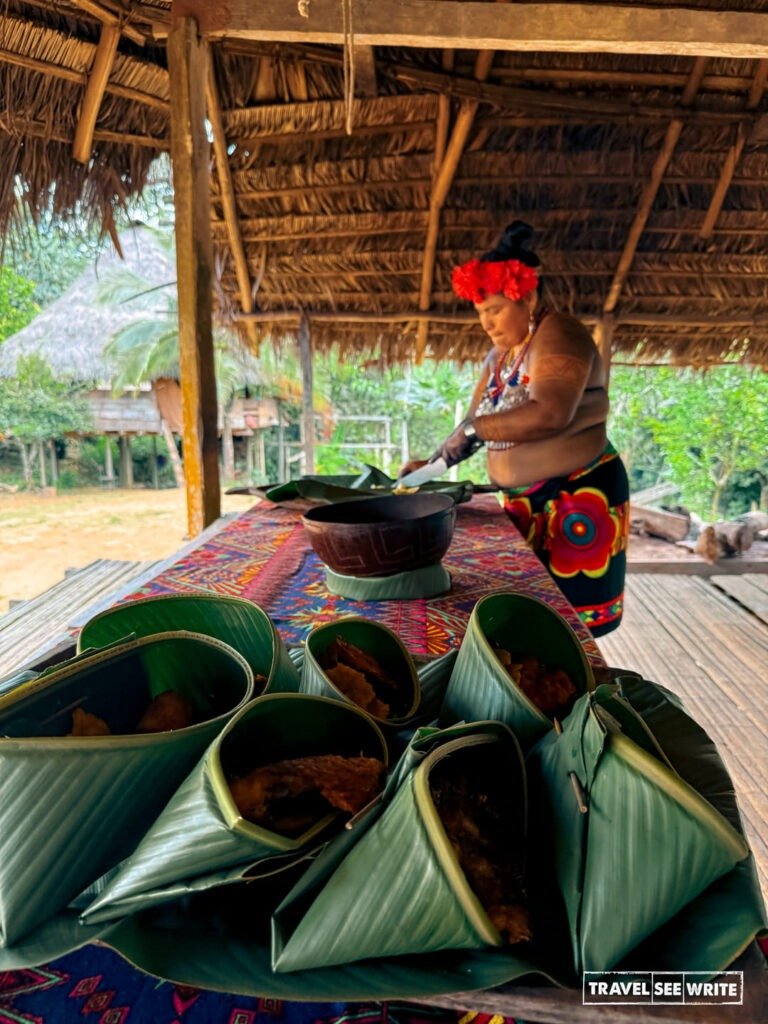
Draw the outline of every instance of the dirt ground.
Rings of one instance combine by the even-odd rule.
[[[97,559],[134,560],[159,560],[172,554],[185,544],[187,529],[186,496],[183,490],[107,490],[95,488],[46,496],[23,493],[0,494],[0,614],[8,609],[10,601],[34,597],[63,578],[66,569],[82,567]],[[243,511],[255,503],[253,496],[222,495],[222,513]]]
[[[96,488],[59,494],[0,493],[0,614],[8,610],[10,602],[34,597],[63,578],[66,569],[82,567],[97,559],[156,561],[172,554],[185,544],[187,528],[185,492],[178,490],[105,490]],[[632,536],[629,560],[701,560],[684,549],[663,541]],[[222,513],[245,511],[256,499],[247,495],[222,495]],[[747,558],[768,558],[768,543],[750,549]]]

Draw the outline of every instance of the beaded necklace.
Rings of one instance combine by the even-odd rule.
[[[506,375],[505,374],[505,366],[509,356],[509,352],[502,354],[496,362],[492,378],[486,388],[485,397],[495,406],[503,393],[508,387],[516,387],[521,383],[522,365],[531,343],[539,326],[547,314],[547,310],[543,309],[538,317],[532,323],[528,333],[522,343]]]

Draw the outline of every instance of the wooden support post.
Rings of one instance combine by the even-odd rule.
[[[195,20],[182,16],[173,25],[168,37],[167,51],[170,77],[171,111],[171,147],[174,188],[183,434],[183,454],[186,485],[189,535],[194,537],[221,515],[218,458],[217,404],[212,329],[212,288],[213,266],[210,218],[209,148],[205,128],[208,69],[208,44],[198,38]]]
[[[112,452],[110,435],[105,435],[105,482],[112,483],[115,477],[114,470],[113,454]]]
[[[159,489],[158,453],[157,448],[157,435],[153,434],[152,437],[152,460],[151,469],[152,485],[155,490]]]
[[[309,322],[306,317],[302,317],[299,327],[298,336],[299,353],[302,375],[302,416],[304,447],[304,470],[308,475],[315,472],[315,434],[313,400],[313,373],[311,340]]]
[[[245,441],[246,449],[246,481],[250,483],[253,481],[254,471],[254,449],[255,437],[251,435],[246,437]]]
[[[120,37],[120,30],[118,26],[103,24],[101,34],[83,99],[80,115],[73,143],[73,158],[84,165],[89,161],[93,144],[94,130],[105,89],[111,73]]]
[[[609,383],[612,352],[612,343],[615,326],[615,317],[611,314],[604,314],[602,318],[597,322],[594,328],[593,336],[603,363],[605,375],[605,386],[608,390]]]
[[[120,486],[126,488],[132,488],[134,483],[132,457],[130,438],[128,435],[122,434],[119,439],[120,450],[119,477]]]

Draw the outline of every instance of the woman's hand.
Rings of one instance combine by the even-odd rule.
[[[460,424],[433,455],[431,461],[438,457],[443,458],[449,468],[463,461],[473,455],[484,443],[471,428],[472,418],[467,418]]]

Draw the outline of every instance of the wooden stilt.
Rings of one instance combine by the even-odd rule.
[[[154,489],[159,489],[158,457],[157,446],[157,435],[152,435],[152,485]]]
[[[171,148],[174,187],[182,404],[184,468],[187,492],[188,526],[190,536],[195,536],[220,516],[220,489],[218,459],[217,407],[212,332],[212,291],[213,261],[210,228],[210,153],[205,127],[209,59],[208,44],[198,37],[195,19],[180,16],[174,23],[168,37],[167,52],[170,77],[171,111]]]
[[[109,435],[105,435],[105,482],[111,484],[115,479],[113,454],[111,446],[111,440]]]

